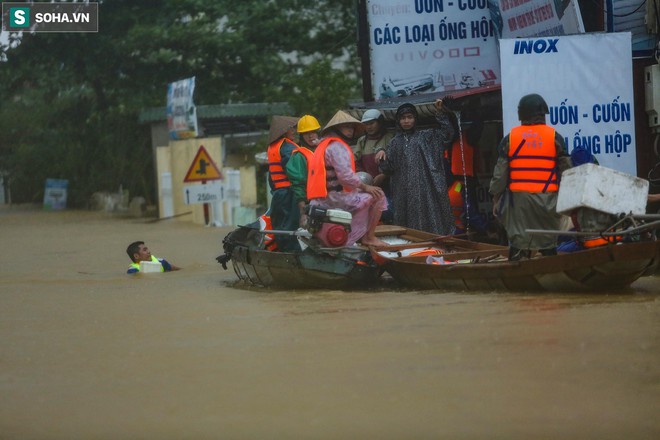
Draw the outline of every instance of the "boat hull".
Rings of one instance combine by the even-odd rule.
[[[507,261],[479,263],[439,265],[427,264],[424,257],[410,257],[386,260],[383,264],[384,269],[403,285],[420,289],[528,291],[578,292],[583,291],[609,291],[622,289],[628,287],[651,267],[656,266],[660,250],[660,242],[650,241],[606,246],[577,252],[511,262]]]
[[[264,287],[309,288],[342,289],[363,286],[375,283],[381,272],[380,268],[372,263],[368,263],[341,256],[312,251],[306,251],[294,253],[274,252],[255,249],[239,245],[234,248],[232,255],[232,265],[238,278],[251,284]],[[370,258],[366,250],[362,255]]]

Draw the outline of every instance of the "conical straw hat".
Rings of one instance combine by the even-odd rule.
[[[322,130],[322,134],[326,134],[329,129],[337,126],[343,124],[353,124],[355,128],[354,138],[361,136],[365,131],[363,124],[358,120],[347,113],[339,109],[335,114]]]
[[[295,127],[298,121],[298,118],[289,116],[282,116],[276,115],[272,117],[269,133],[269,144],[273,142],[283,136],[291,127]]]

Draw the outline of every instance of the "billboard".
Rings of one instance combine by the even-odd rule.
[[[66,208],[67,200],[67,196],[68,180],[64,179],[57,179],[47,178],[44,193],[44,209],[49,210],[61,210]]]
[[[489,0],[488,3],[491,16],[495,26],[497,36],[501,38],[512,38],[516,37],[561,35],[583,33],[584,28],[579,7],[577,0]]]
[[[586,34],[554,37],[505,39],[500,40],[500,53],[502,64],[502,97],[504,133],[508,133],[512,127],[519,125],[517,114],[517,104],[521,97],[530,93],[537,93],[544,97],[551,111],[545,121],[563,135],[569,152],[579,146],[585,147],[595,155],[600,165],[637,176],[633,84],[631,50],[631,32],[619,33]]]
[[[369,66],[371,74],[372,95],[376,100],[434,92],[452,91],[500,84],[500,73],[494,24],[490,18],[487,0],[458,0],[454,2],[445,2],[441,0],[366,0],[366,11],[369,45]]]
[[[193,96],[195,85],[195,77],[192,77],[168,84],[167,101],[167,119],[170,138],[174,140],[193,138],[199,136],[196,108],[193,101]]]
[[[501,84],[498,38],[573,34],[585,32],[577,0],[361,0],[363,50],[367,52],[368,63],[363,61],[363,69],[370,72],[365,78],[365,85],[370,82],[371,90],[365,90],[365,100],[378,100],[437,92],[451,92]]]

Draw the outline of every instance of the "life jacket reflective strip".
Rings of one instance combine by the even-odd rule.
[[[509,160],[509,190],[533,193],[558,192],[558,185],[556,161],[555,130],[544,124],[537,125],[526,125],[513,128],[510,133],[508,154]]]
[[[455,223],[456,228],[462,230],[464,229],[463,218],[464,210],[464,206],[462,192],[462,185],[460,181],[456,180],[451,186],[448,191],[450,203],[451,208]]]
[[[325,161],[325,152],[329,144],[333,142],[339,142],[345,147],[349,154],[352,169],[355,173],[355,164],[353,152],[349,146],[342,140],[336,137],[324,138],[319,144],[313,154],[312,160],[308,162],[307,196],[309,200],[326,197],[328,192],[328,188],[336,188],[338,184],[336,178],[327,181],[327,171]],[[344,192],[350,192],[350,189],[344,188]]]
[[[264,234],[264,245],[266,250],[273,251],[277,250],[277,245],[274,234]],[[258,218],[260,227],[260,230],[272,230],[272,224],[270,216],[263,214]]]
[[[439,249],[430,248],[426,248],[426,249],[415,251],[407,255],[410,256],[416,256],[435,255],[439,255],[443,254],[443,251]]]
[[[151,262],[157,263],[161,264],[160,269],[161,272],[164,272],[164,269],[158,258],[152,255],[151,258]],[[140,262],[135,262],[129,265],[129,269],[132,268],[138,269],[137,270],[139,273],[140,269]]]
[[[269,172],[272,181],[275,189],[290,187],[291,184],[287,177],[284,169],[282,165],[281,147],[286,140],[297,147],[299,146],[286,138],[282,138],[270,144],[267,151]]]
[[[456,176],[474,176],[474,147],[467,142],[466,135],[462,134],[463,142],[463,153],[461,153],[461,140],[460,138],[454,141],[451,150],[451,173]],[[445,158],[449,159],[449,151],[448,148],[445,152]]]

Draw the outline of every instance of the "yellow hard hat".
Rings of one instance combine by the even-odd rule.
[[[302,133],[314,131],[319,129],[320,125],[318,121],[314,116],[308,115],[303,115],[299,120],[297,124],[297,129],[298,133]]]

